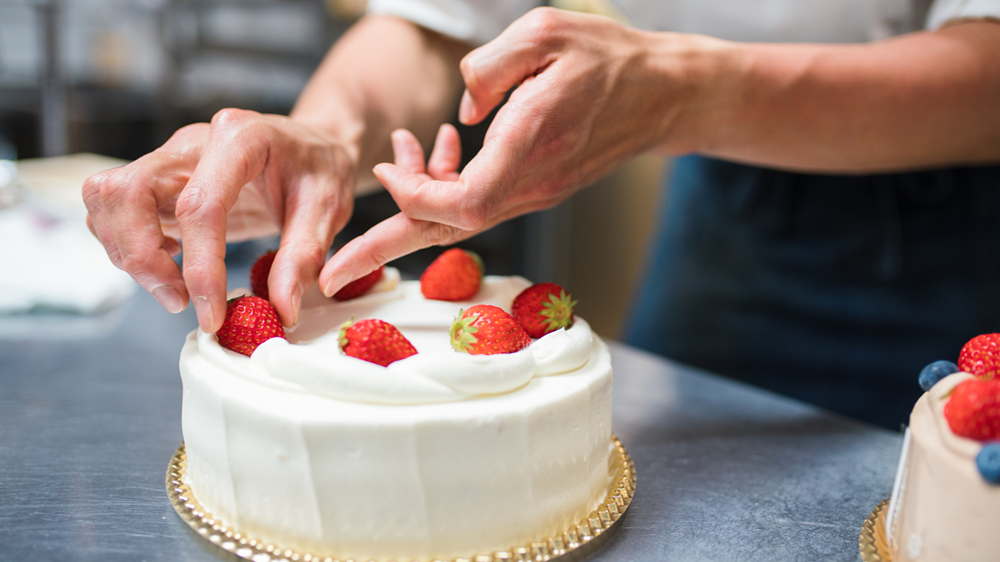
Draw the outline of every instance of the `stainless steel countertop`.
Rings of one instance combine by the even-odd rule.
[[[779,561],[858,560],[858,533],[867,515],[890,491],[900,441],[898,434],[840,418],[803,404],[672,363],[620,344],[612,344],[614,367],[614,430],[636,461],[638,490],[620,531],[593,561],[741,560]],[[181,522],[168,501],[163,482],[168,462],[180,442],[181,382],[176,368],[183,336],[196,325],[192,311],[171,317],[143,292],[107,318],[72,322],[43,316],[0,319],[0,383],[0,560],[220,560]]]

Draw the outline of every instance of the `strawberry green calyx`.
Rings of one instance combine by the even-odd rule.
[[[573,326],[573,311],[578,301],[573,299],[562,289],[558,297],[553,293],[549,293],[549,300],[543,303],[543,308],[539,313],[546,318],[545,322],[552,331]]]
[[[461,312],[452,326],[450,334],[453,348],[471,355],[485,355],[514,353],[528,346],[531,342],[531,338],[507,312],[496,306],[484,304],[476,304]]]
[[[573,312],[577,301],[573,300],[569,293],[555,283],[546,282],[532,285],[517,295],[512,303],[511,314],[531,338],[538,338],[557,330],[571,327],[574,323]]]
[[[463,318],[464,311],[460,309],[457,316],[450,329],[450,338],[451,346],[458,352],[468,353],[472,350],[472,346],[478,341],[474,334],[478,331],[478,327],[471,325],[477,320],[480,315],[473,315]]]
[[[354,315],[352,315],[350,319],[341,324],[339,334],[338,341],[341,351],[349,344],[349,340],[347,336],[347,331],[354,322]]]

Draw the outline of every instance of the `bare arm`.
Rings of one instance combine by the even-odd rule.
[[[292,119],[328,130],[342,138],[350,139],[358,154],[358,185],[363,191],[379,186],[370,169],[375,165],[392,159],[389,133],[398,128],[406,128],[414,132],[425,146],[429,146],[439,125],[451,118],[463,84],[458,65],[461,58],[471,50],[470,46],[418,27],[407,21],[389,16],[369,16],[358,22],[331,50],[304,90],[291,114]]]
[[[383,262],[432,244],[451,244],[514,216],[553,206],[637,154],[654,149],[673,154],[698,152],[756,164],[802,170],[857,173],[1000,161],[1000,24],[989,22],[964,23],[935,32],[920,32],[881,42],[862,45],[780,45],[733,43],[699,35],[642,32],[622,27],[608,19],[541,8],[516,21],[495,40],[467,55],[460,64],[467,89],[460,104],[459,119],[468,124],[480,122],[515,84],[516,88],[487,131],[483,149],[456,178],[399,163],[399,153],[414,154],[420,149],[415,139],[397,135],[397,165],[381,164],[374,170],[403,211],[342,248],[325,266],[319,279],[329,295],[347,280]]]
[[[678,119],[675,130],[666,129],[664,149],[681,152],[691,150],[756,164],[813,171],[854,172],[884,171],[1000,161],[1000,23],[971,21],[932,32],[918,32],[867,45],[806,45],[728,44],[720,47],[710,65],[717,65],[718,84],[705,84],[711,102],[690,114],[691,120]]]

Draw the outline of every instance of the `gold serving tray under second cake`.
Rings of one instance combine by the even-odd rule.
[[[888,542],[885,531],[885,518],[889,500],[885,499],[870,514],[863,525],[859,538],[859,544],[861,557],[864,562],[891,562],[891,557],[889,553]]]
[[[475,554],[456,558],[451,562],[542,562],[547,561],[570,562],[583,559],[605,543],[617,530],[634,494],[636,479],[634,463],[620,441],[613,437],[615,453],[612,458],[612,483],[600,507],[584,519],[559,534],[540,541],[489,554]],[[166,488],[171,503],[179,515],[199,536],[221,550],[220,554],[260,562],[348,562],[337,557],[335,553],[307,553],[264,542],[223,525],[203,509],[184,480],[186,469],[186,452],[182,443],[171,460],[166,475]]]

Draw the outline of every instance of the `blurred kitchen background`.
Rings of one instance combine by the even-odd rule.
[[[207,120],[220,108],[237,107],[278,114],[288,113],[309,76],[332,43],[363,13],[365,0],[0,0],[0,161],[21,161],[20,170],[38,169],[38,158],[88,152],[124,160],[133,160],[161,145],[177,127]],[[537,281],[554,281],[566,286],[580,302],[578,310],[603,335],[615,338],[627,313],[664,195],[659,180],[664,164],[661,158],[645,155],[553,210],[517,219],[460,245],[482,254],[489,274],[520,274]],[[398,210],[390,197],[383,193],[359,199],[351,224],[335,241],[338,246]],[[429,249],[393,263],[414,279],[441,249]],[[234,246],[228,260],[243,267],[273,241]],[[475,153],[486,126],[460,127],[467,157]],[[560,7],[599,9],[599,1],[557,1]],[[16,185],[11,169],[0,164],[0,184]],[[7,206],[17,197],[0,195],[0,213]]]

